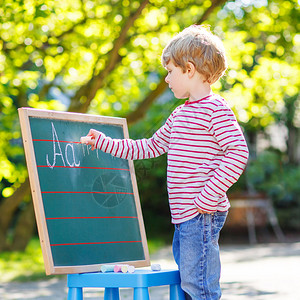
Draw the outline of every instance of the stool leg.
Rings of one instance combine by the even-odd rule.
[[[78,288],[72,287],[74,288],[69,288],[68,295],[68,300],[83,300],[83,293],[82,288]]]
[[[104,300],[117,300],[121,299],[119,297],[119,289],[117,288],[105,288],[104,296]]]
[[[141,287],[137,288],[134,288],[134,295],[133,300],[150,300],[149,296],[149,292],[147,287]]]
[[[185,300],[185,295],[183,291],[180,286],[180,284],[176,284],[174,285],[170,285],[170,300]]]

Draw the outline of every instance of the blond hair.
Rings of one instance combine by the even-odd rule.
[[[185,74],[187,67],[187,63],[189,62],[193,63],[197,71],[204,76],[206,82],[212,84],[222,77],[227,67],[227,63],[224,46],[219,38],[215,35],[206,27],[202,25],[193,25],[188,27],[174,37],[163,50],[162,57],[162,63],[164,68],[171,60],[175,66],[180,66]]]

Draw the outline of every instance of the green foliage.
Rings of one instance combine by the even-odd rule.
[[[282,226],[286,229],[299,230],[300,228],[300,167],[286,163],[286,156],[279,152],[273,150],[269,150],[261,153],[256,160],[250,161],[247,167],[246,175],[248,183],[257,191],[262,192],[269,196],[273,201],[275,208],[277,208],[279,220]]]
[[[282,160],[278,153],[269,151],[264,151],[254,160],[249,162],[247,169],[246,175],[249,183],[254,187],[260,189],[264,189],[265,185],[270,179],[273,175],[279,171],[282,165]]]
[[[14,191],[25,179],[27,175],[27,170],[25,164],[23,149],[20,144],[20,129],[18,124],[14,121],[16,117],[15,113],[11,113],[5,114],[5,109],[9,110],[9,102],[3,110],[2,114],[0,114],[0,183],[0,188],[4,197],[8,197],[12,195]]]
[[[45,273],[43,259],[39,241],[38,239],[33,239],[28,245],[24,252],[4,252],[0,254],[0,276],[2,282],[13,281],[27,281],[45,278]]]
[[[218,25],[224,32],[225,44],[229,58],[229,69],[227,73],[224,95],[232,105],[240,122],[244,124],[247,131],[256,131],[264,128],[274,122],[278,115],[284,115],[286,103],[292,97],[299,95],[300,80],[299,55],[300,51],[299,24],[297,20],[299,16],[299,2],[295,1],[279,1],[256,2],[257,5],[242,5],[243,1],[229,2],[219,14],[220,18]]]
[[[74,107],[82,105],[87,99],[87,93],[91,90],[89,82],[104,72],[105,76],[89,108],[89,113],[117,116],[124,115],[136,107],[137,103],[143,99],[147,93],[155,89],[164,71],[160,64],[160,54],[164,46],[173,34],[192,22],[196,22],[209,6],[210,1],[191,0],[166,2],[160,1],[102,1],[81,1],[77,0],[55,1],[18,1],[8,0],[0,8],[0,122],[1,190],[6,189],[2,196],[7,197],[23,182],[27,174],[23,159],[21,163],[19,157],[22,153],[18,123],[17,108],[27,106],[43,109],[66,110],[74,100]],[[146,6],[132,23],[133,17],[144,2]],[[75,97],[80,88],[85,88],[82,96]],[[121,44],[120,38],[125,32],[125,37]],[[11,145],[16,139],[18,143]]]
[[[160,0],[140,1],[116,0],[75,0],[55,1],[51,0],[23,1],[6,0],[0,7],[0,188],[2,199],[9,197],[24,181],[27,175],[16,108],[27,106],[43,109],[79,111],[112,116],[125,116],[134,111],[151,92],[156,90],[165,73],[160,61],[161,51],[173,35],[185,27],[201,21],[204,14],[209,17],[203,22],[211,25],[212,30],[223,39],[229,60],[229,68],[224,78],[213,86],[232,106],[240,122],[249,136],[265,130],[271,124],[278,122],[284,123],[288,129],[299,128],[300,49],[299,0],[242,1],[183,0],[165,1]],[[167,232],[166,215],[168,210],[165,185],[165,157],[149,162],[136,162],[139,187],[147,220],[153,220],[153,214],[162,221]],[[165,93],[148,113],[145,119],[131,128],[131,137],[140,138],[151,135],[164,121],[176,105],[171,93]],[[268,180],[265,167],[257,167],[256,180]]]

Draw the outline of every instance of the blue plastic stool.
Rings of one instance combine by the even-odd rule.
[[[119,300],[119,288],[134,288],[133,300],[150,300],[149,296],[148,287],[168,285],[170,286],[170,300],[184,300],[185,298],[184,293],[180,286],[180,276],[178,270],[168,270],[155,272],[146,270],[137,270],[133,273],[112,273],[114,272],[104,273],[97,272],[95,273],[69,274],[68,277],[67,284],[69,289],[68,294],[68,300],[83,300],[83,288],[86,287],[105,288],[104,296],[104,300]]]

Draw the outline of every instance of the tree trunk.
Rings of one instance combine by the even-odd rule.
[[[25,196],[29,194],[30,189],[28,177],[15,192],[11,197],[7,198],[1,203],[0,208],[0,217],[1,215],[0,222],[0,251],[6,250],[8,248],[7,237],[7,233],[12,221],[14,215],[18,208],[20,204],[23,200]]]
[[[299,156],[298,150],[299,138],[299,129],[294,126],[289,126],[288,130],[287,149],[289,159],[289,163],[291,164],[298,165],[300,161]]]
[[[150,92],[146,98],[140,103],[135,111],[130,113],[126,116],[127,122],[130,125],[134,123],[143,118],[151,105],[166,89],[168,86],[165,81],[164,78],[162,78],[156,89]]]
[[[299,136],[300,130],[299,128],[295,126],[294,121],[297,117],[296,114],[296,110],[299,105],[300,99],[300,94],[296,95],[298,96],[292,97],[291,97],[285,100],[286,114],[286,120],[285,124],[288,130],[288,135],[286,143],[287,147],[287,151],[289,159],[289,163],[294,164],[299,164],[300,160],[298,151],[299,141]]]
[[[26,207],[21,213],[18,219],[15,230],[14,235],[13,241],[10,250],[13,251],[24,251],[32,236],[35,231],[36,225],[32,199],[26,206]]]
[[[197,24],[201,24],[206,20],[207,20],[209,16],[216,8],[221,6],[227,2],[227,0],[214,0],[210,6],[204,13],[198,21]]]

